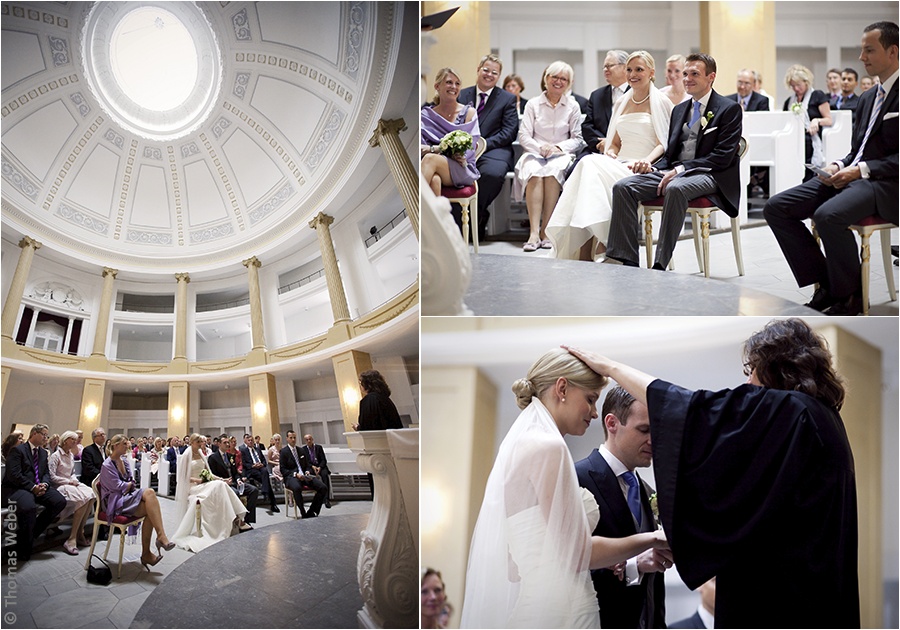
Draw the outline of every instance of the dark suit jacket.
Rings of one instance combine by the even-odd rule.
[[[486,143],[486,148],[483,156],[489,155],[494,159],[505,160],[508,164],[508,170],[512,170],[514,166],[514,156],[512,144],[517,138],[519,123],[515,96],[499,87],[495,87],[488,98],[484,108],[478,115],[479,130]],[[461,90],[456,101],[462,104],[470,104],[477,107],[477,86],[471,86]]]
[[[607,569],[592,570],[592,578],[599,602],[602,628],[665,628],[665,586],[663,573],[646,574],[639,586],[628,586]],[[601,517],[593,535],[620,538],[637,533],[632,515],[617,479],[599,451],[595,448],[588,457],[575,463],[575,467],[579,485],[591,491],[598,503]],[[641,499],[644,513],[649,516],[642,524],[642,531],[651,531],[655,528],[649,503],[649,495],[653,492],[642,480],[641,487]],[[642,614],[646,624],[641,625]]]
[[[862,159],[867,165],[870,171],[870,182],[875,194],[875,206],[878,214],[892,223],[898,223],[898,87],[899,81],[894,83],[884,102],[863,152]],[[851,164],[862,143],[866,131],[877,94],[877,89],[869,89],[859,99],[850,152],[840,161],[846,166]]]
[[[237,471],[232,458],[221,450],[211,454],[208,458],[208,462],[211,472],[217,476],[226,479],[231,479],[236,482],[237,480]]]
[[[746,110],[744,111],[769,111],[769,99],[756,92],[751,92]],[[739,97],[740,96],[736,93],[724,97],[736,102],[736,103],[740,104]]]
[[[31,444],[27,441],[10,450],[6,462],[5,474],[2,481],[4,499],[17,490],[31,491],[36,484],[34,469],[34,463]],[[38,466],[40,482],[50,484],[50,476],[48,464],[49,455],[45,449],[38,447]]]
[[[99,475],[105,456],[96,444],[91,443],[82,450],[82,471],[80,480],[87,485],[90,486],[95,478]]]
[[[314,444],[315,457],[317,462],[315,465],[326,470],[328,469],[327,464],[327,459],[324,450],[322,446],[318,444]],[[309,447],[305,445],[302,449],[301,449],[303,453],[309,455]],[[310,463],[312,460],[310,457]]]
[[[238,447],[239,453],[240,451],[243,468],[245,474],[252,470],[257,470],[261,471],[265,469],[266,459],[264,455],[260,453],[258,449],[254,446],[253,449],[255,450],[260,463],[264,464],[264,468],[253,469],[253,458],[249,448],[244,443]]]
[[[582,125],[583,138],[587,145],[587,151],[591,153],[597,153],[596,146],[600,139],[605,138],[612,112],[612,86],[608,85],[593,91],[589,96],[585,119]]]
[[[582,114],[587,114],[589,104],[588,99],[580,95],[573,92],[571,95],[576,101],[578,104]]]
[[[669,628],[692,629],[706,629],[700,616],[699,612],[695,612],[693,616],[677,621],[670,625]]]
[[[694,158],[683,163],[686,170],[702,169],[710,174],[716,182],[718,193],[710,197],[731,217],[737,217],[741,192],[738,147],[742,131],[743,112],[738,103],[720,95],[713,90],[710,95],[704,119],[712,112],[712,117],[700,134]],[[665,154],[654,166],[661,171],[669,170],[681,163],[676,159],[682,148],[681,135],[683,125],[689,121],[694,99],[689,99],[675,106],[672,112],[667,150]]]
[[[296,446],[300,466],[300,470],[298,470],[296,461],[290,451],[291,447],[289,445],[283,447],[280,452],[279,464],[282,475],[286,478],[291,476],[299,471],[302,475],[311,470],[311,466],[307,455],[305,447]]]
[[[857,108],[859,101],[859,96],[854,93],[849,96],[841,98],[841,103],[839,108],[838,105],[838,97],[831,98],[830,105],[832,109],[855,111]]]

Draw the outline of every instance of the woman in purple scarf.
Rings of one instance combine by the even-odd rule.
[[[479,177],[476,162],[474,147],[480,133],[475,109],[470,105],[462,105],[456,101],[461,85],[458,75],[450,68],[443,68],[437,74],[434,86],[436,91],[433,105],[426,105],[421,112],[421,169],[422,175],[436,196],[440,196],[441,186],[452,186],[460,188],[470,185]],[[442,139],[449,133],[456,130],[468,132],[472,137],[472,149],[467,150],[464,155],[449,157],[441,154],[439,145]]]
[[[149,572],[149,567],[157,564],[162,557],[162,550],[170,551],[176,545],[169,541],[165,533],[158,498],[151,488],[137,488],[128,463],[123,457],[128,447],[128,442],[124,435],[119,434],[112,437],[106,446],[107,458],[102,464],[99,479],[99,485],[101,500],[101,511],[105,511],[108,519],[112,521],[117,517],[124,516],[129,518],[145,516],[150,526],[142,530],[142,548],[141,563]],[[156,546],[161,555],[154,554],[150,548],[150,539],[154,528],[157,533]],[[140,526],[128,529],[128,536],[135,536]]]

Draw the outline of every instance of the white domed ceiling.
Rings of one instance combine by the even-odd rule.
[[[416,55],[417,38],[400,46],[404,10],[416,14],[415,2],[99,2],[47,3],[3,2],[2,7],[2,192],[3,222],[67,255],[127,268],[228,264],[295,236],[320,209],[336,214],[327,204],[368,174],[358,172],[364,156],[381,152],[367,143],[389,99],[397,62]],[[415,89],[414,71],[401,82],[408,93]]]

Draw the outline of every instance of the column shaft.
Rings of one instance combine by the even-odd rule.
[[[332,357],[344,424],[345,432],[352,431],[359,418],[359,404],[361,397],[359,382],[359,374],[364,371],[372,369],[371,358],[369,354],[353,350]]]
[[[182,436],[187,434],[190,426],[190,383],[181,381],[183,382],[169,382],[167,435],[173,435]]]
[[[177,273],[175,275],[177,282],[175,301],[175,346],[174,359],[186,360],[187,316],[187,285],[190,281],[189,273]]]
[[[334,221],[333,217],[320,213],[309,223],[310,227],[316,230],[322,256],[327,285],[334,318],[336,323],[350,320],[350,313],[335,254],[329,226]]]
[[[104,282],[102,291],[100,308],[99,308],[92,352],[92,356],[105,356],[109,324],[110,315],[112,307],[112,298],[114,290],[114,281],[117,274],[117,270],[109,268],[104,268],[102,273]]]
[[[2,310],[2,319],[0,319],[0,333],[3,337],[12,339],[21,301],[23,296],[35,251],[41,247],[41,243],[27,236],[20,241],[19,245],[22,250],[19,257],[13,279]]]
[[[248,270],[248,279],[251,323],[252,345],[253,350],[261,349],[265,350],[266,344],[265,345],[264,323],[261,302],[261,296],[258,270],[262,263],[255,257],[242,261],[242,263]]]
[[[403,119],[389,120],[381,119],[369,142],[371,147],[380,146],[399,191],[415,234],[419,239],[419,196],[417,171],[414,167],[399,137],[399,132],[407,128]]]

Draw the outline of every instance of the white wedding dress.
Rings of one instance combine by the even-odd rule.
[[[591,494],[578,486],[572,457],[553,419],[539,399],[533,398],[531,403],[520,415],[502,443],[485,489],[485,494],[471,543],[461,624],[461,628],[599,628],[599,608],[590,575],[591,535],[599,519],[599,509]]]
[[[605,244],[607,240],[612,212],[612,187],[618,181],[634,173],[624,165],[626,161],[646,158],[660,142],[653,127],[650,113],[639,112],[620,115],[617,130],[621,143],[621,148],[617,160],[603,154],[591,154],[581,159],[567,181],[547,226],[547,234],[554,246],[555,257],[565,259],[577,259],[582,245],[592,237]]]
[[[178,546],[197,553],[213,544],[231,536],[235,519],[244,515],[247,511],[237,496],[224,481],[216,480],[200,484],[190,485],[189,477],[183,479],[182,475],[189,469],[191,478],[199,478],[201,470],[208,467],[206,459],[202,457],[190,461],[189,467],[179,462],[178,491],[189,486],[189,492],[179,492],[176,502],[181,515],[179,525],[172,539]],[[197,536],[196,517],[196,501],[200,500],[201,510],[202,536]],[[190,458],[192,453],[189,447],[179,458]]]

